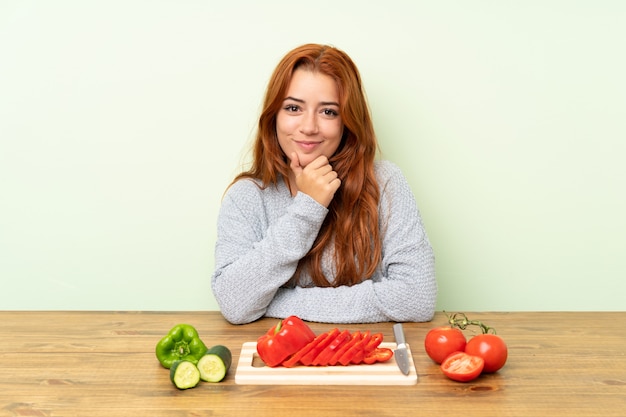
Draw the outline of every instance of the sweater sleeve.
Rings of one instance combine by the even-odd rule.
[[[240,324],[251,322],[265,315],[268,306],[274,297],[279,287],[286,283],[294,274],[298,262],[310,249],[328,210],[303,193],[297,194],[277,219],[272,220],[266,210],[275,210],[275,207],[265,207],[263,199],[263,190],[250,180],[242,180],[232,185],[225,195],[218,215],[217,232],[217,240],[215,248],[215,270],[211,281],[213,293],[225,318],[231,323]]]
[[[377,171],[381,189],[380,214],[380,225],[383,238],[383,257],[379,273],[374,277],[352,286],[343,286],[335,288],[280,288],[276,293],[265,315],[273,317],[285,317],[292,314],[309,321],[343,323],[361,323],[391,321],[402,322],[414,321],[418,322],[432,320],[436,303],[437,287],[435,276],[434,254],[428,239],[413,195],[405,178],[397,166],[388,162],[379,164]]]

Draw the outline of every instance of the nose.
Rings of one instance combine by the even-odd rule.
[[[301,121],[300,130],[302,134],[308,135],[312,135],[318,133],[318,127],[317,120],[315,112],[305,112],[302,117]]]

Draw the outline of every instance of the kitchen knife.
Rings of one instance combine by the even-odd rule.
[[[395,348],[394,352],[394,356],[397,364],[399,368],[403,374],[408,375],[410,370],[410,363],[404,335],[403,328],[401,323],[396,323],[393,327],[394,336],[397,344],[396,350]]]

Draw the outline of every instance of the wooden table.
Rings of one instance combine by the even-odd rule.
[[[425,354],[422,342],[428,329],[446,322],[444,314],[439,312],[432,323],[405,323],[405,331],[419,376],[418,384],[410,386],[328,386],[236,385],[234,375],[242,343],[254,340],[274,324],[276,320],[264,319],[252,324],[239,326],[228,324],[218,312],[48,312],[0,311],[0,416],[49,416],[112,417],[135,416],[167,417],[190,416],[351,416],[482,416],[626,416],[626,312],[467,313],[470,318],[481,320],[496,328],[509,346],[509,358],[505,367],[496,374],[485,375],[469,383],[458,383],[447,379]],[[168,371],[159,365],[154,353],[155,343],[177,323],[194,324],[207,345],[224,344],[233,351],[233,366],[224,382],[217,384],[202,383],[192,390],[179,391],[169,382]],[[383,332],[386,340],[393,341],[391,322],[365,325],[343,325],[338,327],[353,330],[373,330]],[[315,333],[330,330],[333,325],[310,323]]]

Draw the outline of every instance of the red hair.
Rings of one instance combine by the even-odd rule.
[[[234,181],[244,178],[254,178],[260,180],[264,187],[276,183],[281,176],[288,184],[290,168],[286,156],[279,145],[276,133],[276,116],[280,109],[295,70],[301,68],[329,76],[336,81],[339,95],[340,115],[344,125],[344,131],[341,143],[330,161],[342,183],[328,208],[329,212],[310,251],[299,263],[294,279],[298,279],[302,271],[308,271],[315,285],[323,287],[331,286],[354,285],[372,276],[382,257],[382,251],[378,215],[379,190],[374,171],[374,161],[378,147],[368,106],[358,69],[349,56],[339,49],[327,45],[307,44],[290,51],[279,63],[269,81],[254,143],[252,164],[249,170],[238,175]],[[334,257],[335,281],[329,281],[322,271],[322,257],[325,247],[334,244]]]

